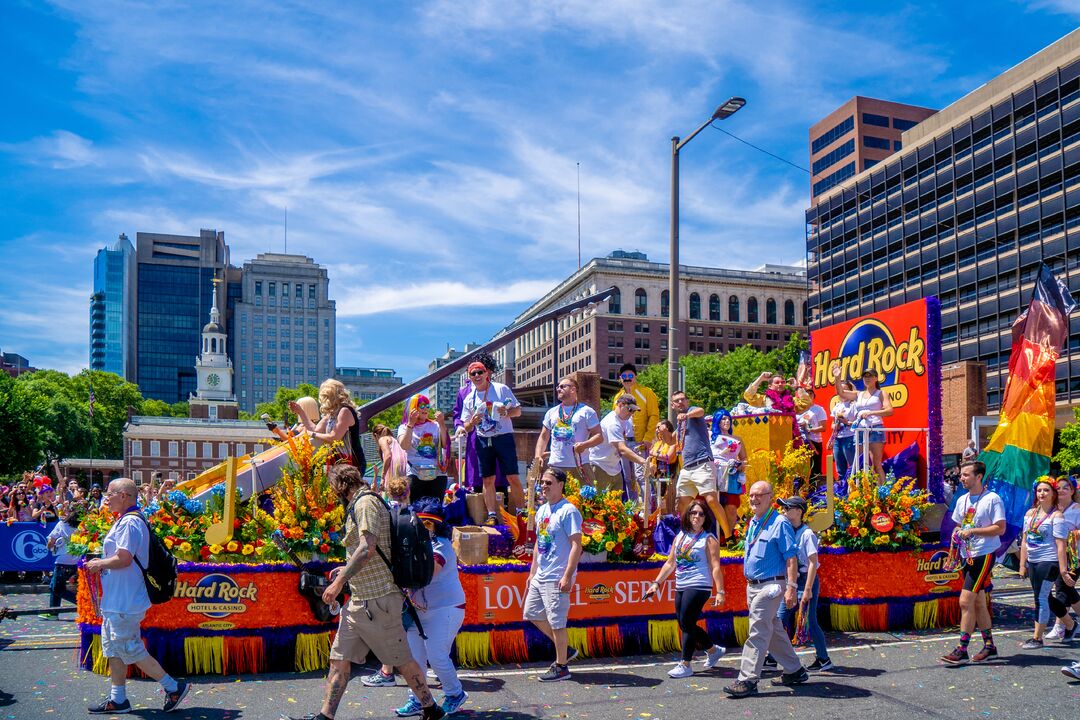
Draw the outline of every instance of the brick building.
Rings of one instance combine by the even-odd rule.
[[[640,367],[665,361],[668,349],[668,264],[650,262],[644,254],[617,251],[605,258],[594,258],[515,319],[514,325],[575,299],[615,286],[615,295],[600,306],[559,319],[557,330],[549,323],[514,341],[515,383],[522,387],[552,384],[556,369],[559,376],[582,370],[597,373],[601,378],[615,379],[620,365],[629,361]],[[748,344],[763,352],[782,346],[795,331],[806,336],[807,291],[805,272],[797,267],[766,265],[753,272],[681,265],[681,348],[685,354],[727,352]],[[558,351],[552,340],[558,334]]]
[[[126,423],[123,433],[124,451],[124,475],[133,479],[136,483],[149,482],[152,472],[160,472],[163,479],[187,480],[222,462],[230,455],[236,457],[260,452],[268,447],[270,434],[264,423],[255,421],[221,420],[135,416]]]

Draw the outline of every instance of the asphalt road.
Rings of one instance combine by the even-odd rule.
[[[1058,667],[1080,657],[1080,650],[1054,644],[1041,651],[1023,651],[1017,645],[1030,634],[1030,590],[1012,575],[999,581],[995,605],[996,641],[1004,657],[981,666],[943,667],[936,658],[956,645],[955,632],[828,634],[836,671],[818,675],[800,689],[773,688],[764,680],[759,696],[743,700],[729,700],[721,690],[737,675],[738,651],[734,648],[715,671],[673,681],[665,675],[675,658],[669,655],[581,661],[573,666],[573,680],[549,685],[535,681],[538,666],[511,666],[462,674],[471,699],[462,716],[474,720],[521,720],[532,718],[687,720],[704,717],[745,718],[870,718],[883,720],[917,718],[996,718],[1077,720],[1080,716],[1080,682],[1069,683]],[[107,680],[78,668],[76,627],[70,619],[50,622],[30,617],[0,623],[0,689],[16,694],[14,702],[0,706],[0,718],[84,718],[86,705],[97,702],[107,689]],[[297,715],[317,709],[322,692],[323,674],[282,674],[229,680],[204,676],[193,678],[193,692],[170,717],[206,720],[275,720],[282,711]],[[404,687],[369,690],[354,679],[337,718],[390,718],[406,696]],[[133,681],[128,689],[137,717],[163,717],[157,684]],[[43,606],[46,596],[21,594],[7,596],[2,602],[14,607]]]

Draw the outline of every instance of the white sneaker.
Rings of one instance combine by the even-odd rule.
[[[1044,637],[1045,640],[1059,640],[1063,638],[1065,629],[1063,623],[1057,622],[1054,626]]]
[[[1071,665],[1062,667],[1060,672],[1064,675],[1073,679],[1080,680],[1080,662],[1076,662]]]
[[[717,645],[715,650],[708,651],[706,659],[703,666],[704,671],[713,669],[724,656],[726,653],[726,649],[722,646]]]
[[[672,678],[683,678],[692,676],[694,672],[689,664],[677,663],[672,669],[667,672],[668,676]]]

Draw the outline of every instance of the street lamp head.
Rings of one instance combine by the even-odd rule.
[[[746,104],[746,100],[741,97],[732,97],[718,107],[713,114],[712,119],[715,120],[724,119],[731,116]]]

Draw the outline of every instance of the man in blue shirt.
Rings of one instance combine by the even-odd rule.
[[[792,527],[773,505],[773,489],[767,481],[758,481],[749,488],[748,501],[753,514],[744,538],[744,572],[747,583],[747,603],[749,610],[749,635],[743,647],[738,681],[723,690],[733,698],[742,698],[756,693],[766,655],[771,653],[785,670],[781,677],[773,680],[774,685],[793,686],[807,681],[808,677],[777,614],[781,600],[789,608],[796,606],[798,571],[797,549]]]

